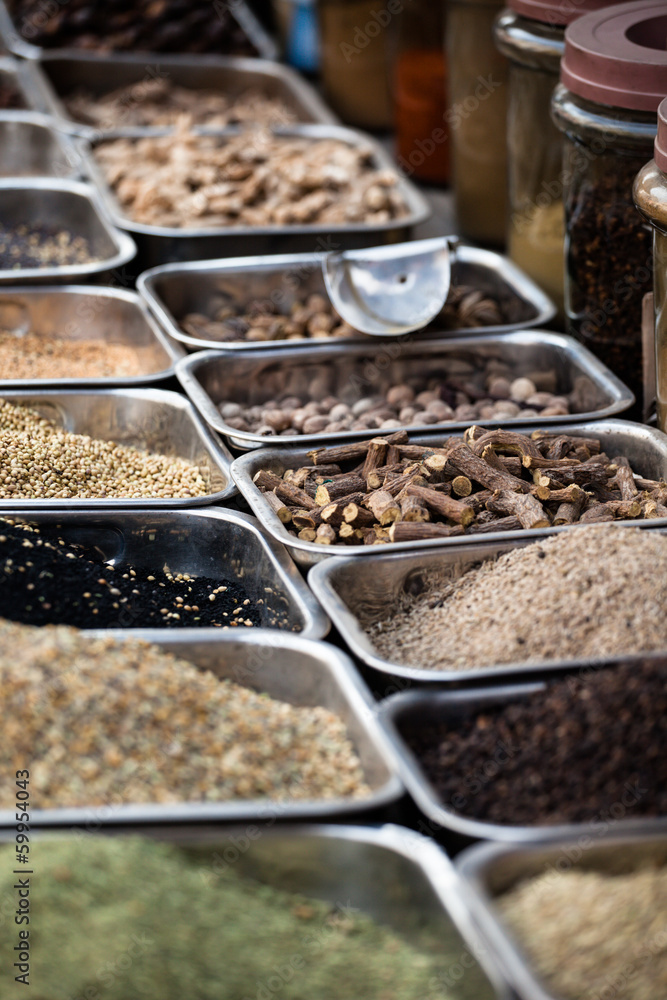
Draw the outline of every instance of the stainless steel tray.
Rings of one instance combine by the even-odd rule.
[[[172,84],[195,90],[213,89],[234,97],[250,89],[281,100],[290,108],[301,122],[337,123],[337,119],[310,85],[290,67],[266,60],[206,55],[193,56],[166,54],[157,54],[153,65],[147,66],[146,56],[129,53],[116,53],[112,55],[97,55],[82,52],[65,57],[44,52],[39,64],[45,79],[45,110],[54,116],[59,126],[71,132],[91,139],[101,135],[105,130],[72,119],[63,100],[78,87],[101,97],[121,87],[145,82],[155,78],[168,79]]]
[[[0,177],[7,178],[13,177],[76,178],[81,173],[81,162],[77,151],[70,138],[52,127],[52,120],[44,115],[32,112],[11,111],[0,111]]]
[[[140,835],[176,845],[202,864],[204,878],[219,879],[233,866],[241,875],[282,890],[324,900],[337,907],[354,907],[403,936],[414,945],[428,951],[435,936],[451,976],[447,977],[446,994],[455,1000],[509,1000],[509,990],[501,980],[472,921],[462,894],[463,884],[448,858],[432,841],[407,828],[391,824],[376,826],[305,824],[217,827],[186,825],[180,827],[166,826],[141,827]],[[94,836],[126,836],[138,830],[106,828],[99,833],[95,821],[86,829]],[[33,831],[30,837],[39,840],[67,835],[64,831]],[[0,842],[14,841],[15,830],[0,831]],[[72,927],[72,933],[83,932],[83,926]],[[80,828],[73,836],[82,836]]]
[[[416,376],[425,378],[443,375],[448,361],[455,358],[478,363],[494,358],[512,365],[515,377],[537,370],[551,369],[557,374],[561,396],[573,391],[576,378],[585,378],[597,405],[585,412],[553,417],[515,418],[511,425],[538,426],[590,420],[616,415],[634,404],[634,395],[596,358],[575,340],[560,334],[541,331],[523,331],[510,334],[410,342],[392,351],[390,344],[377,349],[333,342],[330,347],[295,348],[287,351],[272,345],[260,352],[238,352],[208,351],[190,355],[179,362],[176,372],[181,385],[207,423],[240,450],[289,443],[313,447],[368,437],[369,431],[342,431],[335,433],[302,434],[289,439],[236,430],[224,421],[218,406],[229,401],[247,406],[259,405],[274,397],[293,395],[310,400],[309,386],[314,378],[326,394],[337,396],[349,405],[368,395],[382,395],[392,386]],[[438,431],[463,432],[471,422],[454,421],[439,425]],[[404,425],[414,434],[432,433],[435,425]],[[498,421],[478,419],[480,426],[491,426]]]
[[[23,100],[24,108],[14,110],[9,113],[20,115],[31,111],[46,112],[46,83],[37,65],[31,61],[18,60],[9,55],[1,54],[3,48],[0,44],[0,82],[12,84],[19,92]],[[0,42],[2,38],[2,27],[0,23]]]
[[[262,468],[282,475],[286,468],[312,465],[306,449],[282,447],[253,451],[234,459],[230,471],[239,489],[259,519],[276,539],[285,544],[297,562],[308,567],[334,556],[363,556],[376,562],[407,552],[419,554],[420,559],[427,549],[439,550],[473,545],[478,554],[481,545],[529,540],[577,527],[539,529],[510,532],[455,536],[438,541],[402,542],[384,546],[380,555],[377,546],[318,545],[291,536],[267,503],[263,495],[253,482],[253,475]],[[603,442],[603,449],[609,456],[626,455],[637,472],[649,478],[667,478],[667,436],[650,427],[621,420],[607,420],[593,423],[560,424],[549,427],[551,431],[597,438]],[[411,443],[434,446],[441,445],[449,435],[446,430],[437,434],[411,436]],[[667,524],[667,519],[655,519],[648,522],[631,522],[656,527]],[[314,575],[311,585],[316,586],[321,578],[319,573]]]
[[[101,259],[86,264],[50,267],[0,270],[0,285],[23,283],[40,284],[77,281],[102,281],[111,279],[117,271],[136,256],[136,245],[130,237],[110,224],[98,195],[89,185],[73,181],[35,178],[31,179],[0,179],[0,223],[9,226],[34,223],[47,223],[79,234],[96,244]]]
[[[179,324],[187,313],[196,312],[211,316],[216,303],[230,302],[241,310],[252,300],[270,300],[282,312],[288,313],[294,301],[316,292],[328,298],[321,269],[324,252],[251,257],[246,259],[215,260],[181,264],[169,264],[151,269],[139,277],[137,287],[156,316],[172,336],[192,350],[224,348],[225,352],[266,349],[266,343],[249,343],[245,341],[224,342],[189,336]],[[516,304],[517,319],[510,324],[445,331],[422,331],[413,336],[420,341],[429,337],[458,337],[505,333],[524,328],[544,325],[555,316],[555,306],[539,288],[507,258],[491,251],[464,245],[456,247],[455,282],[500,295]],[[300,349],[321,345],[329,347],[337,343],[350,344],[355,343],[380,353],[382,345],[377,339],[360,335],[340,341],[313,338],[302,342],[278,341],[269,344],[275,350],[292,351],[295,343],[303,345]],[[393,349],[405,342],[405,337],[390,341]]]
[[[283,547],[275,542],[250,514],[214,507],[204,509],[157,511],[148,510],[40,512],[2,513],[13,521],[56,529],[65,540],[94,547],[106,562],[111,562],[117,570],[125,566],[161,569],[166,563],[172,572],[214,578],[225,577],[240,580],[251,599],[262,597],[266,602],[260,634],[270,646],[271,609],[279,610],[285,617],[285,632],[297,632],[302,638],[323,639],[331,624]],[[229,634],[215,627],[170,629],[132,627],[132,615],[120,613],[116,628],[92,630],[116,637],[155,640],[155,636],[189,641],[226,639]],[[265,588],[271,588],[270,601]]]
[[[57,337],[67,341],[98,341],[103,344],[125,344],[136,350],[143,372],[133,376],[112,376],[104,378],[80,377],[57,379],[3,379],[0,367],[0,390],[11,389],[135,386],[155,382],[173,376],[175,363],[184,355],[183,349],[163,332],[136,293],[113,288],[71,285],[50,287],[0,286],[0,327],[21,333],[34,332],[46,337]]]
[[[335,138],[352,146],[371,148],[374,167],[391,171],[398,176],[398,188],[407,203],[408,215],[380,224],[361,223],[246,226],[208,227],[165,227],[140,223],[126,216],[95,160],[92,150],[97,143],[80,142],[85,169],[98,189],[108,215],[118,227],[132,234],[137,243],[139,260],[144,268],[176,261],[190,261],[231,254],[243,256],[260,253],[317,251],[325,247],[333,250],[397,242],[408,237],[413,227],[424,221],[432,213],[429,204],[416,186],[403,175],[377,140],[358,131],[330,124],[306,124],[280,127],[271,130],[278,135],[316,139]],[[170,135],[173,129],[154,129],[128,128],[107,132],[101,142],[121,136],[138,138],[152,134]],[[235,129],[213,129],[198,127],[194,130],[203,134],[227,137],[236,133]]]
[[[417,759],[401,735],[402,726],[435,719],[450,720],[455,723],[468,716],[500,705],[518,701],[530,694],[546,690],[544,683],[525,683],[458,691],[439,691],[432,689],[400,692],[378,705],[378,719],[394,748],[402,781],[421,810],[431,822],[431,830],[449,830],[471,840],[490,840],[516,844],[531,844],[564,837],[581,837],[583,833],[591,833],[593,839],[600,835],[595,820],[585,823],[563,823],[546,826],[515,826],[473,819],[456,812],[444,804]],[[667,816],[654,819],[621,819],[611,821],[612,828],[618,835],[637,832],[667,833]],[[469,788],[463,781],[470,772],[461,770],[462,795]],[[580,668],[588,667],[588,662],[581,661],[576,665]]]
[[[456,867],[464,882],[463,893],[475,921],[496,963],[519,996],[528,1000],[560,1000],[540,980],[496,907],[495,899],[521,881],[550,871],[556,879],[559,872],[573,869],[613,874],[627,873],[651,863],[661,867],[667,863],[667,838],[644,831],[633,835],[607,835],[606,831],[591,829],[588,836],[575,835],[550,841],[546,844],[513,846],[494,844],[478,845],[457,856]]]
[[[182,638],[165,635],[163,630],[146,631],[142,637],[202,669],[294,705],[322,706],[342,717],[361,761],[371,794],[360,799],[272,800],[268,798],[217,802],[206,801],[37,809],[31,811],[32,823],[40,827],[58,825],[83,825],[93,816],[98,816],[102,825],[130,823],[168,823],[200,821],[236,822],[245,821],[343,818],[396,803],[403,793],[403,786],[397,777],[394,757],[373,713],[373,699],[348,658],[333,646],[272,630],[253,635],[247,634],[226,638]],[[14,819],[13,811],[0,809],[0,825],[10,825]]]
[[[187,459],[200,467],[210,484],[210,493],[200,497],[184,498],[126,499],[0,500],[0,510],[55,510],[112,508],[116,509],[171,508],[195,507],[223,501],[237,492],[230,476],[230,455],[222,443],[217,440],[200,419],[191,404],[179,393],[162,389],[122,389],[26,391],[14,390],[2,391],[2,398],[30,406],[66,430]]]
[[[491,535],[482,535],[479,542],[445,550],[432,548],[415,554],[404,552],[394,555],[397,545],[384,547],[384,551],[362,561],[355,558],[336,558],[320,563],[309,572],[308,583],[354,656],[375,674],[385,678],[405,678],[404,686],[446,683],[455,686],[482,681],[493,683],[522,680],[528,675],[539,676],[576,670],[581,667],[582,659],[517,662],[464,670],[431,670],[383,658],[375,649],[362,623],[368,624],[384,616],[404,592],[409,582],[432,573],[457,578],[465,571],[512,550],[530,544],[559,529],[505,533],[506,541],[486,541]],[[584,661],[591,668],[627,661],[627,656],[606,655]],[[655,525],[666,523],[662,518],[622,523],[645,530],[656,530]],[[613,522],[612,527],[620,526],[622,522]],[[496,533],[493,538],[503,537]]]
[[[24,38],[17,29],[4,0],[0,0],[0,37],[11,52],[26,59],[38,59],[42,54],[57,55],[67,57],[80,54],[81,48],[43,48],[33,44]],[[256,50],[258,56],[267,59],[275,59],[277,55],[277,47],[244,0],[233,0],[233,3],[225,4],[225,13],[231,13],[243,30],[246,36]],[[136,50],[145,60],[147,56],[159,57],[163,53]]]

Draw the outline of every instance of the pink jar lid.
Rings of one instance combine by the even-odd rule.
[[[658,111],[658,129],[654,147],[656,164],[663,173],[667,173],[667,97],[660,105]]]
[[[586,14],[573,22],[566,30],[565,50],[561,63],[561,82],[574,94],[593,102],[613,107],[656,112],[667,91],[667,0],[633,0],[628,2]]]
[[[612,5],[616,0],[508,0],[507,6],[513,11],[528,18],[553,25],[565,26],[588,12]]]

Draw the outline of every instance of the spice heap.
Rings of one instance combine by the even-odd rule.
[[[505,919],[526,952],[536,972],[546,984],[549,992],[573,1000],[612,996],[620,1000],[654,1000],[667,991],[667,870],[663,867],[656,869],[647,866],[621,874],[574,870],[556,874],[550,871],[519,884],[496,901]]]
[[[115,0],[110,9],[88,0],[68,0],[67,4],[45,7],[42,0],[8,0],[9,12],[21,36],[30,43],[48,48],[74,48],[103,53],[117,51],[206,52],[221,54],[258,55],[257,50],[232,14],[232,8],[221,4],[215,5],[208,0]]]
[[[23,499],[180,498],[207,494],[207,485],[198,467],[189,461],[65,431],[29,408],[0,399],[0,499]]]
[[[265,585],[260,598],[252,599],[241,583],[221,574],[215,579],[157,568],[135,567],[129,564],[116,567],[102,560],[96,548],[66,542],[59,537],[57,528],[51,530],[0,520],[0,548],[5,586],[0,585],[0,616],[30,625],[65,624],[82,628],[146,628],[218,627],[222,629],[258,626],[280,628],[288,627],[284,596]]]
[[[369,1000],[416,1000],[423,997],[447,1000],[436,978],[446,972],[456,955],[414,946],[344,901],[334,905],[240,876],[234,866],[226,863],[221,877],[212,866],[234,849],[223,845],[195,855],[167,843],[134,837],[42,838],[32,849],[39,861],[39,919],[31,931],[31,973],[40,985],[40,997],[56,1000],[98,992],[107,1000],[160,996],[160,1000],[223,1000],[272,995],[266,985],[279,979],[281,1000],[302,1000],[305,996],[342,1000],[357,995]],[[3,996],[9,1000],[20,997],[21,985],[12,983],[18,934],[5,933],[0,942]],[[13,852],[7,844],[0,849],[2,898],[16,898]],[[72,935],[86,913],[86,935]]]
[[[664,610],[667,599],[667,536],[629,528],[594,526],[515,549],[461,573],[460,565],[434,574],[432,579],[413,580],[397,606],[387,608],[383,617],[368,625],[368,633],[377,651],[386,658],[426,669],[462,671],[511,663],[531,663],[568,659],[585,660],[594,657],[667,649],[667,620]],[[529,599],[533,594],[544,595],[538,602]]]
[[[30,759],[32,797],[42,809],[99,805],[111,802],[128,803],[264,799],[301,800],[363,797],[369,794],[360,762],[341,719],[322,707],[295,707],[218,677],[144,643],[129,641],[118,644],[109,639],[92,640],[65,626],[32,627],[0,621],[0,668],[4,739],[0,800],[5,809],[15,800],[14,774],[20,763]]]
[[[307,452],[312,464],[288,467],[281,476],[266,468],[256,473],[253,481],[289,532],[302,539],[328,545],[340,542],[362,544],[426,540],[459,535],[540,528],[626,519],[667,517],[667,484],[637,476],[623,455],[611,459],[602,451],[599,439],[538,431],[530,435],[504,430],[487,430],[473,424],[462,438],[450,437],[441,446],[411,445],[406,430],[367,440]]]
[[[281,313],[275,303],[268,299],[251,300],[242,310],[235,305],[232,298],[221,293],[222,303],[214,309],[211,317],[198,313],[188,313],[179,324],[192,337],[220,342],[259,342],[333,339],[365,336],[344,321],[323,294],[315,293],[294,301],[289,313]],[[456,330],[490,326],[519,322],[524,318],[522,300],[473,289],[467,286],[457,286],[452,289],[442,311],[431,325],[430,330]]]
[[[21,93],[10,75],[0,72],[0,109],[7,110],[23,109],[26,106]]]
[[[667,765],[663,751],[667,737],[667,667],[663,660],[623,665],[580,676],[575,675],[550,683],[546,690],[518,697],[497,709],[483,710],[460,720],[422,721],[403,734],[440,797],[449,807],[477,820],[510,825],[540,825],[568,823],[616,822],[618,818],[654,817],[667,815]],[[482,776],[480,781],[470,780],[471,775]],[[494,761],[493,772],[485,765]]]
[[[60,267],[92,263],[100,259],[94,253],[87,239],[80,235],[75,235],[64,229],[58,229],[44,225],[29,225],[21,224],[15,227],[8,227],[0,223],[0,270],[18,270],[24,268]]]
[[[18,336],[12,331],[4,330],[0,328],[0,340],[1,376],[4,380],[27,379],[96,378],[121,377],[139,375],[142,371],[139,355],[135,349],[128,345],[96,341],[64,339],[31,332]]]
[[[94,155],[126,215],[135,222],[164,227],[208,227],[362,223],[377,224],[406,215],[407,206],[398,188],[398,175],[390,170],[377,170],[373,165],[373,151],[368,147],[356,147],[339,140],[278,136],[259,128],[224,137],[196,135],[184,121],[173,135],[137,139],[119,138],[96,145]]]
[[[507,420],[566,415],[583,407],[595,408],[599,396],[592,382],[584,376],[577,379],[574,389],[568,396],[537,389],[537,384],[557,389],[557,374],[553,369],[515,378],[499,375],[498,371],[511,372],[510,365],[477,357],[469,361],[458,358],[426,356],[419,374],[406,374],[403,382],[390,385],[382,392],[382,383],[375,385],[376,393],[359,397],[359,391],[352,380],[349,360],[340,367],[330,363],[307,368],[285,367],[261,374],[267,390],[273,392],[282,385],[285,389],[257,406],[225,401],[219,408],[226,423],[235,429],[268,436],[288,436],[346,431],[392,430],[403,426],[438,425],[471,420]],[[257,387],[243,387],[247,398],[259,395]],[[356,373],[362,378],[367,359],[359,359]]]
[[[75,91],[63,100],[70,117],[82,123],[105,129],[132,126],[173,126],[184,113],[193,123],[221,127],[245,123],[264,125],[288,124],[296,121],[297,116],[283,101],[254,90],[248,90],[233,97],[218,90],[193,89],[175,85],[165,77],[146,80],[121,87],[103,95],[97,95],[84,90]]]

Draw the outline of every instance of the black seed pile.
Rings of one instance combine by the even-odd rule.
[[[255,626],[288,628],[284,598],[265,587],[265,596],[252,601],[239,581],[173,574],[166,569],[147,569],[124,564],[115,568],[102,560],[92,548],[66,543],[54,533],[0,521],[0,617],[30,625],[65,624],[81,628],[171,628],[215,626],[224,629]],[[280,606],[278,611],[272,610],[272,604]]]
[[[667,815],[667,659],[598,670],[588,676],[575,675],[550,684],[546,692],[540,691],[493,711],[485,711],[457,722],[447,721],[411,726],[402,733],[444,803],[457,812],[481,821],[517,825],[547,825],[564,822],[595,822]]]
[[[90,263],[98,259],[92,252],[89,243],[83,236],[74,234],[64,229],[42,225],[28,225],[22,224],[12,228],[0,223],[0,270],[17,270],[23,268],[33,268],[77,265]]]

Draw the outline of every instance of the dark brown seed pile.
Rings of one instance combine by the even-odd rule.
[[[64,229],[58,229],[44,225],[21,225],[14,227],[8,227],[0,223],[0,270],[18,270],[24,268],[38,268],[87,264],[99,259],[93,252],[87,239],[80,235],[76,235]]]
[[[66,543],[55,530],[28,528],[2,520],[0,524],[0,617],[30,625],[65,624],[82,628],[145,627],[171,628],[212,626],[227,629],[252,626],[287,627],[284,605],[268,586],[262,597],[252,600],[241,583],[222,575],[214,579],[172,572],[167,569],[136,567],[126,564],[115,569],[91,547]],[[162,562],[157,552],[156,561]]]
[[[667,812],[667,660],[656,663],[649,661],[599,671],[588,676],[573,676],[551,683],[546,690],[516,700],[499,709],[480,712],[458,722],[421,723],[403,734],[445,805],[476,820],[513,825],[547,825],[569,822],[605,822],[627,818],[664,816]]]

